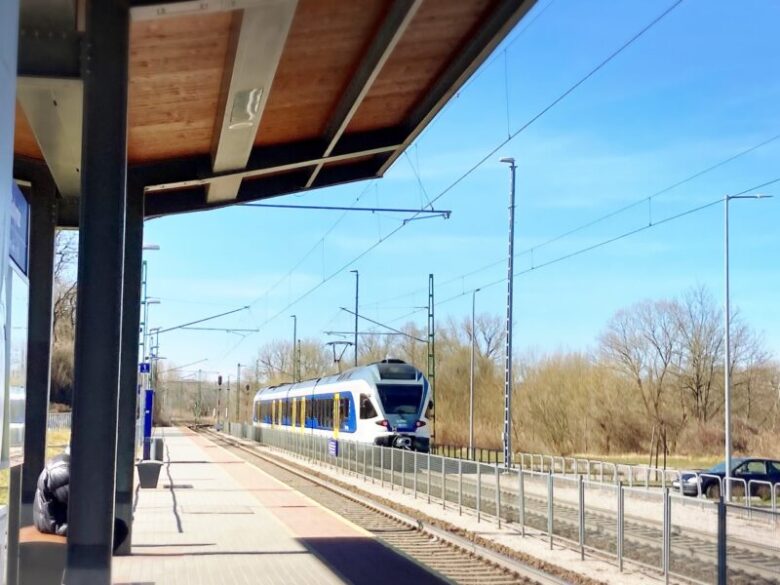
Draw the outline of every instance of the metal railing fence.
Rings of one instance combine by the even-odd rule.
[[[64,413],[49,413],[48,418],[48,430],[56,430],[71,429],[71,412],[66,412]]]
[[[669,488],[686,496],[684,480],[692,477],[688,485],[695,486],[698,497],[711,496],[701,490],[705,479],[708,485],[717,485],[717,489],[712,492],[712,499],[717,500],[720,495],[725,493],[722,477],[695,470],[662,468],[641,464],[628,464],[573,457],[545,455],[546,454],[518,452],[514,456],[515,464],[524,470],[573,477],[583,476],[590,481],[616,485],[622,483],[631,488],[641,487],[647,490]],[[741,503],[747,507],[767,507],[777,513],[780,500],[780,484],[753,480],[747,485],[744,479],[734,478],[729,495],[731,499],[729,503]],[[457,458],[491,464],[503,464],[503,458],[500,451],[492,449],[474,448],[472,449],[450,445],[436,445],[433,449],[434,454],[445,457]]]
[[[726,546],[725,524],[722,530],[718,520],[720,508],[727,509],[735,549],[755,546],[766,558],[756,560],[756,572],[769,565],[777,576],[764,582],[780,584],[780,546],[767,552],[763,537],[770,534],[774,543],[780,534],[780,516],[775,510],[780,484],[759,487],[771,489],[772,509],[758,509],[743,497],[743,503],[728,504],[685,496],[671,488],[671,480],[660,489],[649,489],[642,480],[629,485],[615,468],[559,458],[542,459],[543,471],[526,456],[514,469],[506,469],[501,465],[353,442],[345,439],[334,441],[308,433],[256,428],[235,424],[228,429],[235,436],[254,440],[304,460],[310,465],[318,463],[368,484],[380,486],[459,514],[472,514],[478,521],[510,526],[521,534],[542,537],[552,545],[558,542],[580,550],[582,556],[588,551],[612,558],[621,570],[625,561],[653,569],[665,576],[674,576],[701,583],[718,583],[719,569],[725,576],[725,553],[719,566],[720,548]],[[732,564],[749,574],[753,566],[742,567],[747,561],[729,549]]]

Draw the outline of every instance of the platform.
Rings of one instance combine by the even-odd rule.
[[[176,584],[311,584],[370,583],[375,584],[403,582],[421,584],[445,582],[415,563],[387,548],[367,532],[205,438],[186,429],[177,428],[164,430],[166,446],[165,459],[157,490],[136,490],[132,556],[113,558],[113,583],[127,585]]]

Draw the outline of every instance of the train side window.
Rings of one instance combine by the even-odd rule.
[[[428,419],[432,418],[434,414],[434,403],[432,399],[430,399],[428,405],[426,409],[425,416]]]
[[[360,419],[368,419],[375,418],[377,414],[376,410],[367,395],[363,394],[364,395],[360,395]]]

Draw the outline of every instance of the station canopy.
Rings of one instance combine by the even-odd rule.
[[[145,213],[147,217],[207,209],[381,176],[530,8],[535,0],[201,0],[165,3],[131,0],[128,95],[128,181],[145,189]],[[48,167],[59,194],[59,225],[77,226],[83,107],[82,68],[89,66],[84,41],[84,0],[21,0],[15,151],[17,179],[31,169]]]

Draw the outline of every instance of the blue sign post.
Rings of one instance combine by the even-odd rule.
[[[339,444],[337,440],[333,439],[328,439],[328,449],[329,455],[334,457],[338,457],[339,453]]]
[[[150,363],[146,362],[144,362],[139,364],[139,373],[142,374],[149,374],[151,371]]]
[[[154,389],[147,389],[145,395],[144,419],[143,432],[143,460],[149,460],[151,455],[150,451],[152,430],[152,420],[154,401]]]

